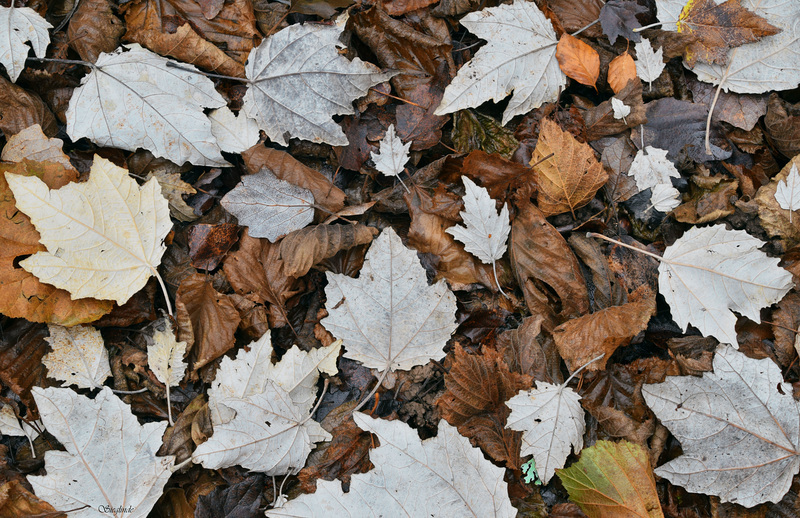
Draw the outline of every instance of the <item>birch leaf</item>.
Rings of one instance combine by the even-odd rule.
[[[47,252],[38,252],[19,264],[44,282],[69,291],[73,299],[88,297],[116,301],[120,306],[144,286],[150,276],[154,274],[166,247],[162,242],[172,227],[167,200],[161,194],[158,182],[152,179],[140,187],[125,170],[96,155],[87,182],[71,183],[57,190],[50,190],[40,179],[6,173],[6,178],[17,202],[17,208],[30,217],[41,237],[39,241],[47,247]]]
[[[647,38],[642,37],[641,41],[635,44],[636,53],[638,58],[635,63],[638,77],[647,82],[652,86],[652,82],[656,80],[661,74],[666,66],[663,60],[663,49],[659,48],[656,52]]]
[[[53,26],[45,20],[34,10],[28,7],[14,7],[13,2],[9,8],[0,6],[0,42],[0,62],[5,68],[12,82],[15,82],[25,67],[25,62],[31,47],[37,57],[44,58],[50,39],[48,31]],[[30,42],[30,48],[25,42]]]
[[[237,218],[240,224],[249,226],[249,236],[257,238],[266,238],[271,242],[288,233],[305,227],[313,221],[314,211],[314,198],[311,191],[279,179],[267,167],[255,174],[243,176],[241,182],[221,200],[222,206]]]
[[[659,266],[659,290],[669,304],[674,321],[684,330],[692,323],[705,336],[712,336],[720,341],[738,347],[735,328],[736,318],[733,311],[760,323],[760,309],[780,300],[793,286],[791,273],[778,267],[779,259],[769,257],[757,249],[765,244],[741,230],[727,230],[723,224],[702,228],[694,226],[673,244],[666,249]]]
[[[32,391],[45,428],[65,447],[66,451],[49,450],[45,454],[46,476],[27,476],[36,494],[61,511],[71,511],[70,516],[81,518],[94,518],[100,515],[98,507],[130,507],[132,511],[125,513],[126,518],[145,518],[155,504],[172,472],[174,456],[156,457],[167,422],[157,422],[140,425],[132,410],[105,386],[94,400],[68,389],[34,387]]]
[[[51,345],[52,351],[43,357],[42,361],[47,368],[49,377],[66,382],[65,386],[72,385],[90,389],[99,388],[111,374],[108,352],[103,341],[100,331],[91,326],[85,326],[81,325],[68,328],[56,325],[48,325],[50,336],[44,339]]]
[[[466,176],[461,176],[466,190],[463,200],[465,210],[459,213],[466,226],[457,225],[449,228],[445,231],[464,244],[466,251],[476,256],[485,264],[493,264],[505,254],[507,247],[507,241],[510,230],[508,206],[505,202],[499,214],[496,209],[496,202],[490,196],[486,188],[478,186]]]
[[[177,342],[169,319],[165,319],[165,330],[156,330],[153,334],[153,344],[147,346],[148,364],[153,373],[159,381],[170,387],[179,385],[185,374],[187,363],[183,361],[186,351],[186,342]]]
[[[559,92],[566,85],[566,77],[559,67],[556,57],[557,38],[552,24],[532,1],[516,0],[512,4],[502,5],[467,14],[459,22],[477,36],[488,41],[467,64],[461,67],[455,79],[447,86],[442,100],[434,114],[442,115],[467,108],[477,107],[488,99],[498,103],[513,91],[513,96],[503,114],[502,121],[503,126],[516,115],[527,113],[547,102],[555,101]]]
[[[396,135],[394,124],[391,124],[387,130],[384,137],[380,142],[380,148],[379,153],[371,152],[371,157],[375,164],[376,169],[387,176],[398,176],[404,169],[405,165],[410,158],[409,153],[411,142],[404,144],[400,138]]]
[[[224,151],[232,153],[241,153],[257,144],[259,140],[259,129],[257,123],[252,119],[241,113],[237,116],[226,106],[210,111],[208,117],[211,123],[211,130],[220,148]]]
[[[539,476],[545,484],[554,476],[555,470],[563,467],[572,449],[577,453],[583,448],[583,436],[585,429],[584,412],[579,402],[581,397],[565,384],[557,385],[539,381],[532,390],[522,391],[505,403],[511,410],[506,427],[523,432],[522,439],[521,455],[533,455]]]
[[[429,287],[426,274],[415,252],[405,247],[393,229],[389,227],[374,240],[367,253],[358,280],[342,274],[326,272],[328,283],[325,289],[327,299],[326,308],[329,314],[320,323],[337,338],[341,339],[346,350],[344,356],[360,362],[367,367],[382,371],[407,370],[416,365],[422,365],[433,359],[442,359],[445,355],[443,348],[457,326],[455,319],[456,304],[455,297],[443,280]]]
[[[611,97],[611,102],[613,111],[613,115],[615,119],[624,119],[629,115],[631,111],[631,106],[625,105],[623,101],[615,97]]]
[[[68,135],[74,141],[86,136],[95,144],[132,151],[142,148],[180,165],[186,162],[201,166],[225,166],[230,164],[220,155],[220,148],[211,130],[211,122],[202,110],[206,108],[218,108],[226,104],[210,80],[190,65],[180,64],[196,72],[167,67],[169,60],[142,48],[136,43],[109,53],[102,53],[91,72],[82,79],[81,86],[73,92],[66,115]]]
[[[339,146],[348,146],[348,140],[341,128],[331,119],[335,115],[355,114],[352,101],[367,94],[369,88],[392,77],[396,72],[383,73],[376,67],[357,58],[351,61],[338,52],[342,46],[339,40],[348,17],[340,16],[334,25],[306,24],[294,24],[265,39],[259,46],[250,52],[245,70],[246,76],[252,82],[245,95],[242,113],[254,119],[271,140],[283,145],[288,145],[287,138],[296,138]]]
[[[381,445],[370,451],[370,459],[374,466],[370,472],[352,475],[349,492],[344,493],[340,481],[318,480],[316,493],[303,495],[267,512],[267,517],[392,516],[440,516],[512,518],[518,513],[509,500],[507,485],[503,480],[504,470],[493,465],[484,458],[483,454],[444,420],[440,420],[437,436],[421,442],[416,431],[401,421],[388,421],[372,418],[356,412],[353,417],[359,427],[376,435]]]
[[[646,146],[643,150],[639,150],[634,159],[628,172],[628,175],[633,176],[640,191],[655,187],[660,184],[671,184],[670,177],[680,178],[680,174],[673,164],[667,157],[667,150]]]
[[[788,177],[778,182],[777,189],[775,193],[775,198],[780,207],[789,211],[789,220],[791,224],[793,211],[800,209],[800,176],[796,165],[792,164]]]
[[[758,360],[750,358],[728,345],[719,345],[713,360],[713,372],[705,372],[702,377],[688,376],[668,376],[663,383],[643,386],[642,390],[645,400],[661,421],[681,443],[683,455],[657,468],[654,473],[690,491],[719,496],[723,502],[733,502],[749,508],[764,502],[778,502],[789,489],[794,475],[800,470],[800,406],[792,396],[792,386],[784,381],[779,367],[768,358]]]

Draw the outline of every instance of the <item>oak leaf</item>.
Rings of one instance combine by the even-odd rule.
[[[560,67],[564,74],[582,84],[596,88],[596,84],[600,71],[600,61],[599,54],[591,46],[577,38],[565,33],[561,37],[558,43],[556,53],[556,57]]]
[[[562,130],[555,122],[546,119],[541,122],[540,136],[531,159],[531,164],[540,163],[534,168],[539,175],[538,207],[547,217],[569,211],[575,217],[575,210],[588,203],[608,179],[608,175],[596,158],[594,152],[588,144],[579,142],[569,133]],[[550,158],[544,159],[552,154]]]

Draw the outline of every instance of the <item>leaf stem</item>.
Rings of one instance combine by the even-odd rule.
[[[361,409],[372,397],[377,391],[382,384],[386,377],[390,369],[388,365],[384,371],[383,371],[378,379],[376,384],[366,397],[354,408],[351,414]]]
[[[164,385],[166,385],[166,395],[168,414],[168,421],[170,426],[174,426],[174,423],[172,415],[170,396],[170,388],[169,379],[168,382]]]
[[[207,72],[194,68],[186,67],[172,61],[166,61],[166,67],[179,69],[188,72],[221,79],[225,79],[243,82],[249,84],[253,83],[249,79],[233,76],[224,75]]]
[[[499,292],[506,298],[510,300],[510,297],[503,291],[497,275],[496,262],[496,260],[492,260],[492,267],[495,281],[497,285]]]
[[[580,367],[570,375],[568,379],[562,384],[562,388],[564,387],[578,374],[591,364],[605,357],[605,353],[603,353],[598,356],[590,360],[586,363]]]
[[[667,24],[678,23],[674,21],[670,21],[672,22],[658,22],[642,27],[632,29],[632,32],[636,33],[652,28],[661,26]]]
[[[169,296],[166,287],[162,278],[155,267],[153,267],[152,270],[154,274],[158,281],[165,299],[169,316],[174,318],[174,314],[172,308]]]
[[[602,239],[616,244],[654,258],[661,262],[665,260],[662,257],[652,253],[635,247],[624,243],[618,240],[596,233],[592,232],[588,232],[586,237],[593,237]]]
[[[42,58],[31,56],[26,59],[42,62],[50,62],[68,64],[88,66],[94,69],[100,68],[93,63],[81,60],[62,59],[56,58]]]
[[[576,36],[600,22],[599,18],[594,21],[583,27],[577,31],[571,34],[571,36]]]
[[[171,470],[173,473],[178,471],[182,469],[186,466],[192,463],[193,463],[192,457],[190,456],[189,458],[182,462],[178,464],[173,466]]]
[[[118,394],[129,395],[133,395],[142,393],[147,392],[148,388],[143,388],[137,390],[129,391],[123,390],[111,389],[113,393]]]

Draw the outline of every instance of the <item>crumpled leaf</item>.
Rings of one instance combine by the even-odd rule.
[[[388,421],[372,418],[356,412],[354,418],[359,427],[376,435],[381,445],[370,451],[370,458],[375,467],[367,473],[352,475],[349,493],[343,493],[340,481],[318,481],[316,493],[301,496],[267,512],[267,517],[322,517],[353,514],[362,515],[383,514],[387,516],[461,516],[511,518],[517,514],[508,497],[506,483],[503,479],[503,470],[484,459],[482,453],[445,421],[440,421],[436,437],[421,441],[416,431],[400,421]]]
[[[647,146],[643,149],[638,151],[629,169],[628,174],[634,177],[637,186],[640,191],[655,187],[660,184],[667,184],[672,185],[670,178],[681,178],[680,174],[674,165],[667,157],[668,151],[650,146]]]
[[[779,205],[775,196],[780,182],[785,181],[793,167],[800,165],[800,155],[793,158],[786,166],[765,185],[761,186],[753,199],[757,204],[760,223],[769,236],[781,238],[788,248],[800,241],[800,219],[790,222],[789,217],[790,213]]]
[[[69,291],[74,299],[89,297],[115,301],[121,305],[144,286],[150,276],[154,274],[166,247],[162,242],[172,227],[167,201],[161,195],[158,183],[152,180],[140,188],[125,170],[100,157],[95,155],[88,182],[71,183],[57,190],[51,190],[38,178],[6,173],[6,178],[16,200],[17,208],[28,215],[41,236],[40,241],[48,248],[48,252],[38,252],[19,264],[42,281]]]
[[[47,136],[54,136],[59,132],[58,122],[48,106],[36,93],[30,92],[0,76],[0,114],[2,118],[0,122],[0,129],[7,135],[13,135],[35,124],[39,124]]]
[[[227,211],[236,216],[241,225],[248,226],[250,235],[256,238],[265,238],[274,243],[279,237],[306,226],[313,221],[314,211],[314,198],[311,191],[277,178],[269,169],[263,168],[260,172],[242,177],[241,183],[223,197],[220,203]]]
[[[539,380],[531,390],[522,390],[505,403],[511,410],[506,427],[523,432],[521,455],[532,455],[536,463],[537,472],[543,483],[547,484],[554,475],[556,470],[563,467],[572,450],[579,453],[583,446],[583,436],[585,429],[584,412],[579,402],[581,397],[565,384],[555,385]]]
[[[48,30],[53,27],[34,10],[28,7],[15,7],[13,4],[9,7],[0,6],[0,42],[0,62],[5,68],[12,82],[15,82],[25,67],[25,62],[31,47],[38,58],[44,58],[50,39]],[[31,46],[25,44],[30,41]]]
[[[335,256],[339,251],[370,243],[378,233],[378,229],[360,224],[352,225],[319,225],[306,228],[290,233],[280,241],[280,256],[284,263],[284,272],[291,277],[301,277],[308,273],[313,266],[323,260]]]
[[[659,265],[659,290],[669,304],[673,320],[684,330],[691,324],[699,329],[704,336],[713,336],[721,342],[738,346],[735,328],[736,318],[733,311],[760,323],[760,309],[780,300],[793,286],[791,273],[778,267],[779,259],[769,257],[757,249],[765,243],[740,230],[727,230],[723,224],[704,228],[693,227],[666,249]]]
[[[479,37],[486,39],[489,43],[481,48],[472,59],[459,70],[455,79],[446,87],[443,99],[434,114],[441,115],[477,106],[488,100],[499,102],[514,90],[514,94],[503,114],[502,122],[503,126],[513,117],[530,111],[556,99],[559,90],[565,86],[566,80],[555,58],[557,39],[551,23],[534,3],[521,0],[516,0],[512,3],[468,14],[459,22]]]
[[[588,203],[608,179],[608,175],[595,157],[594,152],[588,144],[579,142],[570,134],[564,131],[554,122],[545,118],[541,124],[540,135],[530,163],[542,162],[534,167],[539,175],[538,207],[547,217],[569,211],[575,216],[575,210]],[[543,161],[551,152],[553,156]]]
[[[442,359],[445,355],[443,347],[456,327],[455,316],[456,306],[455,297],[443,280],[429,287],[425,272],[415,252],[405,247],[393,229],[389,226],[373,242],[367,253],[358,280],[345,275],[326,272],[328,283],[325,289],[327,299],[326,308],[329,314],[320,323],[337,338],[342,339],[346,350],[345,357],[361,362],[364,366],[382,371],[407,370],[416,365],[422,365],[433,359]]]
[[[72,511],[71,516],[95,517],[99,506],[120,507],[131,507],[130,517],[146,517],[155,504],[172,472],[174,456],[156,457],[167,422],[153,422],[141,426],[129,408],[106,386],[93,400],[67,389],[34,387],[33,392],[46,429],[65,446],[67,452],[50,450],[45,453],[45,467],[48,475],[27,477],[35,493],[59,510]]]
[[[556,56],[559,66],[564,74],[576,81],[587,86],[596,87],[596,83],[600,72],[600,61],[599,54],[591,46],[577,38],[566,33],[564,33],[559,40],[556,52]]]
[[[519,146],[519,142],[514,137],[513,132],[503,127],[496,119],[472,110],[461,110],[453,114],[453,129],[451,133],[454,148],[460,152],[467,153],[477,150],[481,150],[490,155],[499,155],[505,158],[510,158]]]
[[[80,325],[69,328],[56,325],[48,325],[50,336],[45,339],[51,346],[52,351],[43,357],[42,361],[48,370],[48,376],[66,382],[63,386],[75,385],[80,388],[98,389],[111,374],[108,352],[99,330],[93,327]]]
[[[200,269],[215,270],[231,248],[239,239],[239,226],[231,223],[222,223],[217,225],[207,224],[196,224],[189,228],[188,235],[189,252],[192,267]]]
[[[339,53],[339,39],[347,19],[347,15],[339,17],[334,25],[297,24],[289,26],[266,39],[250,53],[245,70],[247,78],[252,82],[245,95],[243,113],[256,120],[260,129],[264,130],[272,141],[287,146],[287,137],[326,143],[337,146],[345,146],[349,143],[343,131],[333,120],[333,115],[355,114],[352,101],[365,95],[369,88],[392,77],[394,72],[382,73],[375,66],[356,58],[351,61]]]
[[[193,516],[197,518],[217,518],[221,517],[232,518],[247,518],[263,516],[262,505],[262,497],[265,483],[264,476],[260,474],[254,474],[247,477],[242,481],[225,488],[219,487],[208,493],[200,496]]]
[[[800,152],[800,107],[795,104],[791,104],[780,98],[774,91],[769,97],[764,120],[764,126],[766,133],[771,139],[778,151],[787,157],[793,157]]]
[[[793,477],[800,469],[800,424],[797,418],[800,408],[792,396],[791,384],[784,383],[780,368],[769,359],[754,360],[728,345],[719,345],[713,360],[714,371],[704,373],[702,378],[693,376],[669,376],[664,383],[644,386],[643,393],[646,401],[662,422],[681,443],[683,455],[657,468],[654,473],[690,491],[716,495],[724,502],[732,502],[749,507],[768,501],[777,502],[789,489]]]
[[[392,123],[386,131],[385,136],[381,139],[379,153],[371,152],[371,158],[375,164],[375,168],[386,176],[398,176],[404,169],[405,165],[409,159],[409,150],[411,146],[411,142],[404,144],[400,138],[396,135],[394,126]]]
[[[644,81],[649,83],[652,90],[652,84],[661,74],[666,66],[663,60],[663,49],[654,50],[650,42],[647,38],[642,38],[642,41],[636,43],[635,48],[637,57],[636,64],[637,75]]]
[[[204,108],[218,108],[225,105],[225,101],[215,89],[212,81],[185,63],[179,66],[196,71],[192,72],[166,66],[171,61],[140,47],[137,43],[117,49],[112,53],[102,53],[91,72],[82,79],[81,85],[73,94],[66,113],[68,134],[74,142],[85,136],[99,145],[134,151],[138,148],[144,148],[179,165],[189,162],[195,165],[212,166],[224,166],[229,165],[220,153],[220,149],[211,131],[211,122],[203,112]]]
[[[640,28],[641,24],[637,20],[636,15],[644,13],[648,11],[647,7],[639,5],[635,0],[609,0],[600,10],[599,18],[603,32],[608,38],[612,46],[620,36],[634,42],[639,42],[641,37],[639,33],[633,30]]]
[[[615,442],[607,441],[599,441],[592,446],[583,450],[579,461],[568,468],[559,470],[558,475],[569,494],[572,501],[576,502],[589,518],[617,517],[622,518],[664,518],[649,460],[648,453],[642,446],[626,441]]]

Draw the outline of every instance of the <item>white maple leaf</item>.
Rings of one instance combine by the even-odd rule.
[[[159,183],[153,178],[140,187],[128,176],[127,171],[96,155],[87,182],[71,183],[57,190],[51,190],[36,176],[27,177],[6,173],[6,178],[16,200],[16,207],[30,217],[40,236],[40,242],[47,248],[47,252],[38,252],[19,264],[44,282],[69,291],[73,299],[89,297],[116,301],[120,306],[144,286],[151,275],[159,277],[156,269],[166,248],[163,241],[172,227],[167,200],[161,195]]]
[[[732,502],[749,507],[765,502],[778,502],[789,489],[794,475],[800,470],[800,405],[792,396],[792,386],[784,381],[779,367],[768,358],[758,360],[750,358],[727,345],[719,345],[713,361],[713,372],[706,372],[701,376],[668,376],[663,383],[643,386],[642,392],[647,403],[659,419],[681,443],[683,455],[655,469],[655,474],[691,491],[719,496],[723,502]]]
[[[376,169],[387,176],[397,176],[403,172],[405,165],[410,158],[409,153],[411,142],[404,144],[400,138],[396,135],[394,124],[391,124],[387,130],[384,137],[380,142],[380,148],[379,153],[371,152],[371,157],[375,164]]]
[[[660,46],[656,52],[647,38],[642,37],[640,42],[635,44],[635,48],[637,56],[635,63],[638,77],[649,83],[652,89],[652,82],[656,80],[661,74],[666,66],[663,60],[663,50]]]
[[[555,470],[563,467],[572,449],[577,453],[583,448],[583,436],[585,429],[584,412],[579,402],[581,397],[565,384],[557,385],[544,382],[537,382],[535,388],[527,391],[521,391],[505,403],[511,410],[505,427],[523,432],[522,439],[521,456],[533,455],[538,475],[545,484],[554,476]]]
[[[657,210],[661,212],[668,212],[680,205],[680,192],[670,184],[663,183],[652,187],[651,192],[650,204]]]
[[[400,369],[405,370],[445,356],[443,348],[457,326],[455,319],[456,304],[455,297],[443,280],[429,287],[426,274],[415,252],[405,247],[393,229],[389,227],[374,240],[367,253],[358,279],[346,275],[326,272],[328,283],[325,290],[327,299],[326,308],[329,314],[320,323],[336,337],[343,341],[345,356],[383,373],[375,391],[388,372]]]
[[[447,86],[442,100],[434,114],[441,115],[477,106],[488,100],[501,101],[513,91],[513,96],[503,114],[502,121],[503,126],[516,115],[527,113],[547,102],[555,101],[559,92],[566,84],[566,77],[561,70],[555,56],[558,39],[551,23],[533,2],[514,0],[513,4],[506,4],[467,14],[459,21],[463,26],[488,43],[479,50],[472,59],[459,70],[455,79]]]
[[[789,211],[789,222],[792,223],[792,215],[793,211],[800,209],[800,176],[796,165],[793,163],[789,174],[785,179],[778,182],[775,194],[775,198],[780,207]]]
[[[232,153],[241,153],[257,144],[260,138],[258,125],[255,120],[248,117],[243,113],[236,115],[226,106],[210,111],[208,117],[211,123],[211,130],[220,148],[224,151]]]
[[[613,112],[613,117],[618,120],[621,119],[627,124],[625,117],[630,114],[631,109],[630,106],[624,104],[624,102],[616,97],[612,97],[611,101]]]
[[[314,198],[311,191],[277,178],[268,168],[262,168],[257,174],[242,176],[241,182],[221,199],[221,205],[238,219],[240,224],[249,227],[249,236],[257,238],[267,238],[271,243],[288,233],[305,227],[313,221],[314,213]]]
[[[46,49],[50,41],[48,30],[53,27],[35,11],[27,7],[14,7],[13,1],[8,8],[0,6],[0,62],[5,68],[12,82],[15,82],[25,67],[25,61],[32,46],[36,56],[43,59],[46,54]],[[31,48],[25,44],[30,41]]]
[[[476,256],[485,264],[492,264],[495,280],[501,293],[502,291],[496,272],[496,261],[503,257],[507,248],[507,240],[511,229],[507,204],[504,204],[498,215],[496,208],[496,202],[490,196],[486,188],[477,186],[473,181],[466,176],[461,176],[466,190],[463,199],[465,210],[459,213],[466,226],[456,225],[445,230],[464,245],[466,251]]]
[[[292,25],[263,40],[261,44],[250,52],[245,69],[246,76],[251,83],[244,97],[243,113],[254,119],[271,140],[287,146],[287,138],[296,138],[339,146],[348,146],[348,140],[341,128],[331,119],[335,115],[355,114],[352,101],[367,94],[370,87],[389,79],[398,72],[381,73],[378,68],[357,58],[351,61],[338,52],[342,45],[339,40],[348,17],[340,16],[334,26],[308,23]]]
[[[157,422],[140,425],[129,406],[123,403],[107,386],[92,400],[69,389],[33,387],[32,392],[45,427],[67,450],[63,451],[50,450],[45,453],[46,476],[27,476],[36,494],[58,510],[70,511],[70,516],[81,518],[95,518],[104,514],[99,510],[102,506],[131,509],[116,515],[132,518],[146,517],[155,504],[172,472],[174,456],[156,457],[167,423]]]
[[[485,459],[481,452],[444,420],[440,420],[437,436],[421,442],[416,431],[403,422],[375,419],[360,413],[356,413],[352,416],[359,427],[376,435],[381,445],[370,451],[370,460],[375,466],[369,472],[352,475],[349,492],[343,493],[340,481],[318,480],[316,493],[302,495],[278,508],[267,510],[267,517],[394,516],[425,517],[481,517],[510,518],[517,515],[517,511],[511,504],[503,477],[504,471]]]
[[[183,361],[186,351],[186,342],[178,342],[175,337],[170,320],[168,318],[163,320],[165,329],[156,329],[153,334],[153,343],[148,345],[147,349],[148,365],[157,379],[165,385],[168,408],[168,417],[170,425],[173,425],[170,395],[170,387],[179,385],[185,374],[187,363]]]
[[[227,103],[215,89],[213,82],[190,65],[184,64],[179,66],[196,72],[166,66],[171,61],[147,50],[135,43],[120,48],[111,53],[101,53],[91,73],[82,79],[81,86],[74,91],[66,114],[68,135],[74,141],[86,136],[96,144],[133,151],[142,148],[180,165],[186,162],[202,166],[230,166],[220,153],[220,148],[211,130],[211,122],[202,110],[206,108],[219,108]]]
[[[47,367],[49,377],[66,382],[65,386],[74,384],[80,388],[100,388],[102,384],[111,374],[108,352],[105,346],[100,331],[91,326],[80,325],[69,328],[57,325],[48,325],[50,336],[44,339],[50,344],[52,351],[42,358],[42,362]]]
[[[793,286],[791,274],[778,266],[779,259],[769,257],[758,249],[765,243],[741,230],[727,230],[723,224],[703,228],[693,227],[674,243],[666,249],[659,265],[659,290],[669,304],[674,321],[684,330],[692,323],[705,336],[712,336],[722,342],[738,347],[735,328],[736,318],[733,311],[760,323],[760,309],[780,300]]]
[[[647,146],[643,149],[638,151],[627,174],[634,177],[637,186],[640,191],[655,187],[660,184],[671,184],[670,177],[680,178],[680,174],[673,164],[667,157],[667,150]]]

